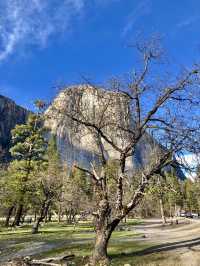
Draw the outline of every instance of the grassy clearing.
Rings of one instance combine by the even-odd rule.
[[[76,265],[84,265],[89,255],[90,257],[93,246],[94,238],[95,237],[93,226],[89,223],[79,223],[76,227],[62,223],[61,224],[55,223],[49,223],[40,228],[40,233],[36,235],[32,235],[30,225],[15,229],[8,229],[1,227],[0,230],[0,244],[1,256],[9,256],[16,254],[20,251],[29,249],[30,250],[34,250],[34,246],[41,245],[41,248],[32,256],[36,258],[40,258],[59,255],[63,253],[71,254],[75,254],[76,258]],[[159,265],[158,263],[164,260],[163,254],[140,256],[136,255],[135,252],[141,251],[151,246],[150,244],[142,240],[138,241],[136,239],[139,235],[132,231],[117,231],[114,232],[109,245],[108,251],[112,261],[112,265],[118,266],[127,263],[131,265],[149,265],[149,262],[156,263],[155,265]],[[129,220],[126,225],[132,226],[139,223],[139,221]],[[42,248],[46,245],[48,249]]]

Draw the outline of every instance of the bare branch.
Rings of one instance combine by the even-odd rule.
[[[197,69],[192,70],[182,79],[178,82],[179,83],[172,87],[170,87],[165,89],[165,93],[161,96],[160,96],[156,102],[156,103],[152,109],[152,110],[149,111],[141,126],[142,129],[149,121],[152,117],[158,110],[172,95],[174,93],[177,91],[181,91],[182,90],[188,85],[191,83],[191,78],[198,75],[196,74],[199,74],[199,68],[195,68]]]
[[[97,184],[98,184],[99,181],[93,173],[89,170],[85,168],[81,167],[77,165],[74,165],[75,168],[87,174],[92,178],[96,185]]]

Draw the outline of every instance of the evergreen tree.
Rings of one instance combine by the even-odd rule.
[[[46,149],[47,145],[44,136],[45,130],[43,126],[43,117],[41,113],[41,106],[36,102],[39,110],[37,114],[30,114],[27,123],[23,125],[17,125],[12,131],[12,147],[10,150],[13,160],[10,165],[8,170],[13,179],[16,187],[17,203],[17,208],[15,218],[13,224],[14,226],[20,224],[20,220],[22,216],[23,210],[24,205],[26,201],[27,192],[31,191],[32,185],[32,181],[34,184],[34,177],[36,172],[41,168],[44,161],[44,156]]]

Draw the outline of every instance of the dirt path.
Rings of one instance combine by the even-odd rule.
[[[16,258],[30,256],[36,255],[56,249],[64,247],[69,244],[73,243],[78,245],[79,244],[86,244],[92,241],[92,238],[85,238],[87,239],[79,240],[69,240],[52,243],[42,242],[35,242],[33,241],[27,244],[27,242],[19,244],[25,244],[26,247],[22,247],[19,251],[13,251],[13,247],[15,247],[18,245],[17,241],[9,241],[6,243],[4,243],[4,246],[0,246],[0,266],[3,266],[5,261],[11,260],[14,258]]]
[[[172,226],[170,225],[164,226],[160,225],[160,220],[150,219],[145,221],[142,225],[135,226],[136,231],[145,235],[144,241],[150,242],[154,244],[153,247],[147,249],[141,252],[138,252],[137,255],[153,254],[156,253],[161,252],[167,256],[173,261],[173,258],[177,258],[177,263],[172,265],[180,266],[200,266],[200,220],[181,220],[179,225]]]

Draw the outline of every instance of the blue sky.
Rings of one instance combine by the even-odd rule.
[[[50,101],[56,93],[56,85],[82,83],[81,74],[93,81],[99,83],[103,82],[113,75],[122,74],[128,71],[133,67],[135,62],[132,50],[126,46],[135,39],[141,31],[145,36],[158,33],[163,37],[163,44],[170,57],[170,61],[176,66],[183,64],[187,65],[194,61],[198,61],[200,54],[200,2],[195,0],[99,0],[0,0],[0,94],[8,96],[23,106],[30,108],[34,100],[39,98]]]

